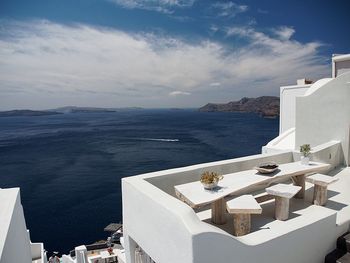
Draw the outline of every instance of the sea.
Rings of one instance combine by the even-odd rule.
[[[19,187],[27,226],[32,242],[44,242],[45,250],[67,253],[76,246],[106,239],[108,234],[102,230],[111,222],[122,222],[122,207],[121,178],[160,170],[257,154],[261,152],[261,147],[278,135],[279,119],[265,119],[254,113],[202,112],[192,109],[158,109],[138,110],[134,109],[115,112],[70,113],[57,115],[21,117],[0,117],[0,188]]]

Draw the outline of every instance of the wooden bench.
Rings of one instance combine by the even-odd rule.
[[[290,199],[296,195],[302,188],[301,186],[290,185],[282,184],[279,184],[266,188],[266,192],[271,195],[275,197],[275,217],[277,220],[281,220],[283,221],[288,219],[289,215],[289,205]]]
[[[327,201],[327,189],[328,185],[335,182],[339,180],[338,178],[334,178],[334,177],[316,173],[306,178],[306,181],[310,183],[314,184],[313,203],[313,204],[321,206],[325,205]]]
[[[249,233],[251,229],[251,214],[260,214],[263,212],[261,207],[252,195],[242,195],[227,202],[226,204],[228,213],[233,214],[233,222],[234,224],[233,235],[237,236],[241,236]]]

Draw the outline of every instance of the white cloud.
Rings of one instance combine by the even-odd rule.
[[[194,4],[195,0],[156,0],[158,1],[152,0],[108,0],[124,8],[131,9],[141,9],[160,12],[162,13],[171,14],[174,12],[174,8],[183,8],[190,7]]]
[[[295,30],[291,27],[284,26],[273,30],[273,34],[274,32],[278,38],[282,40],[288,40],[292,37],[295,32]]]
[[[170,92],[169,95],[172,96],[178,96],[181,95],[179,96],[187,95],[191,95],[191,93],[190,92],[178,91],[172,91],[174,92]]]
[[[292,75],[294,79],[300,77],[308,77],[317,79],[328,74],[329,68],[324,64],[326,59],[318,55],[318,49],[323,45],[318,42],[310,42],[304,44],[290,38],[294,31],[290,30],[289,33],[282,33],[289,30],[282,29],[277,38],[273,37],[249,27],[233,27],[226,30],[229,37],[239,37],[244,38],[250,43],[246,47],[242,49],[236,54],[237,62],[235,68],[240,68],[239,72],[241,77],[250,74],[254,79],[261,80],[269,79],[274,82],[277,81],[281,83],[286,82]],[[283,39],[280,35],[284,35]],[[279,31],[276,29],[275,33]]]
[[[213,33],[214,33],[218,32],[220,28],[219,27],[215,25],[211,25],[209,28],[210,32]]]
[[[294,83],[296,79],[306,77],[315,79],[328,75],[329,67],[317,51],[321,44],[316,42],[302,43],[288,39],[283,40],[257,31],[252,28],[227,28],[227,36],[231,38],[246,38],[247,45],[233,49],[217,42],[205,41],[187,43],[177,38],[150,34],[132,34],[109,28],[100,28],[83,25],[70,26],[44,21],[23,22],[5,22],[0,29],[0,109],[21,108],[49,108],[66,105],[109,107],[126,106],[160,107],[173,106],[180,107],[199,106],[209,101],[225,101],[246,96],[277,95],[279,86]],[[186,95],[187,93],[193,96],[178,96],[176,103],[172,98],[177,95]]]
[[[213,4],[212,3],[212,8],[217,10],[218,12],[218,14],[216,15],[223,17],[233,17],[240,13],[246,12],[248,10],[248,6],[247,5],[243,5],[237,4],[231,1],[227,1],[229,2],[217,2]]]

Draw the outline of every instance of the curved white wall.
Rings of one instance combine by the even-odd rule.
[[[124,238],[126,253],[126,261],[129,263],[134,263],[134,253],[136,242],[156,263],[182,263],[199,262],[194,259],[193,251],[194,237],[200,233],[217,233],[224,236],[229,236],[227,233],[217,228],[202,222],[191,208],[174,197],[174,186],[180,184],[193,181],[198,180],[202,172],[210,167],[210,170],[222,173],[227,173],[250,169],[259,163],[274,160],[282,163],[291,162],[293,158],[291,151],[285,153],[258,155],[196,165],[151,173],[122,179],[123,211],[123,222]],[[233,246],[239,248],[241,244],[232,238]]]
[[[318,89],[320,88],[332,80],[334,79],[331,78],[325,78],[321,79],[317,81],[313,84],[312,85],[306,92],[304,95],[307,96],[314,92]]]
[[[316,263],[323,262],[325,255],[335,248],[335,239],[349,228],[349,223],[338,226],[336,224],[336,211],[318,207],[302,216],[287,221],[288,226],[275,229],[274,234],[266,236],[263,229],[255,235],[257,239],[244,239],[236,238],[216,227],[201,221],[192,209],[184,203],[172,196],[173,186],[186,181],[198,180],[197,176],[203,167],[216,166],[221,163],[224,170],[249,169],[254,162],[259,162],[263,159],[280,159],[281,163],[292,161],[292,152],[276,154],[252,156],[248,157],[157,172],[122,179],[123,205],[123,222],[127,263],[135,263],[134,256],[135,247],[137,243],[156,263],[225,263],[229,262],[246,263],[258,262],[263,263],[277,262],[292,263]],[[329,147],[340,146],[335,141]]]
[[[229,236],[213,233],[203,233],[194,237],[194,263],[251,263],[273,263],[277,262],[290,263],[317,263],[324,262],[324,258],[327,253],[334,249],[336,239],[340,233],[346,232],[346,226],[341,228],[337,229],[335,224],[337,215],[333,214],[323,218],[319,218],[307,226],[285,234],[269,241],[254,246],[246,245]]]
[[[332,140],[339,140],[342,145],[343,153],[346,163],[349,164],[349,138],[350,116],[350,72],[341,75],[322,86],[313,92],[306,96],[296,98],[296,149],[298,149],[301,144],[309,143],[313,147]]]
[[[136,244],[140,245],[145,252],[152,257],[153,260],[158,263],[165,262],[171,263],[172,262],[191,262],[192,254],[192,235],[184,224],[182,219],[173,211],[179,211],[180,214],[188,215],[188,221],[195,220],[199,221],[189,207],[183,206],[179,206],[175,199],[149,183],[139,178],[131,178],[127,179],[123,179],[123,223],[124,241],[126,252],[126,261],[129,263],[135,263],[134,253]]]

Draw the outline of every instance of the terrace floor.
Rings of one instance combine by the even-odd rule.
[[[296,199],[291,199],[290,206],[290,212],[289,219],[285,221],[279,221],[274,219],[274,199],[261,203],[263,211],[261,215],[252,215],[252,226],[251,233],[241,237],[234,237],[245,243],[252,245],[257,245],[307,225],[336,214],[336,225],[349,224],[350,218],[350,167],[345,167],[330,172],[328,175],[330,175],[340,179],[328,187],[328,203],[324,206],[316,206],[311,203],[313,194],[313,185],[306,182],[306,191],[304,200]],[[211,214],[211,210],[207,208],[197,213],[198,217],[203,221],[213,225],[231,234],[233,230],[233,220],[231,215],[227,214],[227,223],[223,225],[215,225],[210,221]]]

